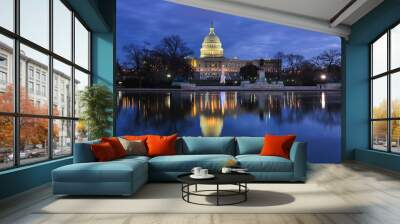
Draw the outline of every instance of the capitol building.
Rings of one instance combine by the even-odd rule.
[[[190,63],[195,71],[194,76],[194,80],[213,80],[218,81],[222,80],[226,81],[230,80],[239,81],[241,80],[240,73],[240,68],[250,63],[259,67],[265,71],[266,77],[271,76],[275,76],[280,74],[282,64],[280,59],[263,59],[260,67],[260,59],[250,60],[243,60],[236,58],[228,58],[224,57],[224,51],[222,43],[220,39],[217,35],[213,24],[211,24],[208,35],[204,39],[200,51],[200,58],[190,58]],[[260,81],[266,81],[265,79]]]

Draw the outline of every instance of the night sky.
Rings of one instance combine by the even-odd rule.
[[[214,22],[216,33],[221,39],[224,50],[225,58],[237,57],[242,59],[269,58],[279,51],[286,53],[295,53],[304,55],[306,58],[310,58],[327,49],[334,48],[340,48],[340,38],[335,36],[269,23],[226,14],[199,9],[158,0],[117,0],[117,49],[118,61],[125,62],[123,48],[127,44],[134,44],[141,45],[145,42],[153,46],[157,44],[161,38],[171,34],[179,35],[194,52],[194,56],[198,57],[200,49],[204,36],[208,34],[210,23]]]

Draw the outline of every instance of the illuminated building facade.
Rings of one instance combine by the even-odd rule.
[[[211,24],[210,30],[208,35],[204,38],[200,52],[200,58],[190,58],[190,62],[195,71],[194,78],[196,80],[220,80],[222,75],[224,75],[226,80],[241,80],[240,73],[240,68],[244,66],[249,63],[254,64],[252,65],[260,66],[260,59],[252,60],[243,60],[236,58],[224,58],[224,50],[220,39],[215,32],[215,28],[213,24]],[[269,75],[275,76],[280,74],[281,70],[281,60],[277,59],[263,59],[263,68],[268,76]]]

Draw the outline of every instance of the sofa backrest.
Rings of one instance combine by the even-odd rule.
[[[181,149],[180,154],[188,154],[192,155],[199,154],[222,154],[235,155],[235,137],[182,137],[181,144],[178,148],[178,152]]]
[[[251,154],[258,154],[260,153],[264,143],[264,137],[236,137],[236,155]]]
[[[100,140],[92,140],[94,141],[90,141],[79,143],[75,143],[74,147],[73,160],[74,163],[78,163],[95,162],[96,160],[91,150],[91,145],[100,143]]]
[[[264,137],[194,137],[179,137],[176,142],[177,154],[187,154],[191,155],[202,154],[223,154],[232,155],[255,154],[259,154],[263,145],[264,141]],[[74,163],[92,162],[96,161],[89,145],[94,144],[101,142],[99,140],[95,140],[81,143],[76,143],[74,149]]]

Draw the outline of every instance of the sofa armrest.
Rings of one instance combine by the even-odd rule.
[[[74,148],[73,159],[73,163],[78,163],[95,162],[96,160],[91,150],[91,146],[92,144],[96,144],[100,142],[99,140],[95,140],[95,141],[84,142],[80,143],[75,143]]]
[[[290,159],[293,163],[294,169],[293,173],[293,177],[295,181],[304,181],[306,180],[307,168],[307,143],[303,142],[294,142],[291,148],[290,155]]]

